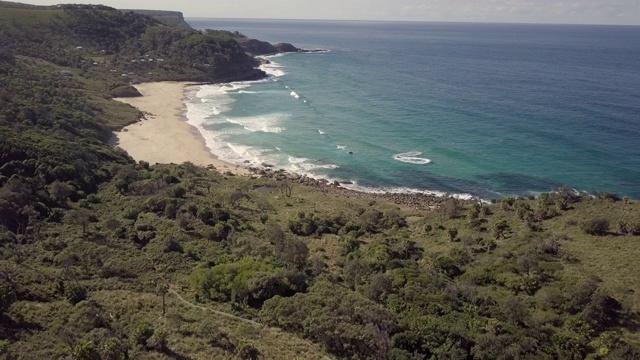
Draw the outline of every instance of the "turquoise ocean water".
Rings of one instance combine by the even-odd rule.
[[[640,199],[640,27],[488,24],[347,22],[252,20],[186,19],[195,28],[227,29],[274,43],[287,41],[299,47],[329,49],[327,53],[291,54],[269,58],[272,64],[264,69],[272,76],[264,81],[195,87],[188,90],[187,111],[189,122],[199,128],[212,152],[229,162],[259,164],[265,162],[290,171],[319,178],[354,182],[346,187],[368,191],[418,191],[472,195],[487,199],[510,195],[530,195],[568,185],[582,191],[610,191]]]

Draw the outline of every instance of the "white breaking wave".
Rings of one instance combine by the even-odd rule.
[[[269,75],[273,77],[281,77],[285,75],[286,75],[286,73],[283,69],[283,67],[270,65],[267,64],[260,66],[261,71],[262,70]]]
[[[464,193],[449,193],[440,191],[426,190],[422,190],[405,187],[383,187],[377,188],[362,186],[361,187],[356,180],[351,184],[343,184],[342,186],[351,190],[369,193],[383,194],[384,193],[413,194],[430,195],[440,197],[451,197],[462,200],[470,200],[478,198],[470,194]]]
[[[295,98],[298,99],[301,97],[294,91],[291,91],[290,95]]]
[[[206,104],[205,109],[209,110],[211,115],[217,115],[229,111],[232,105],[235,100],[227,94],[228,90],[223,90],[224,85],[203,85],[191,95],[199,99],[201,104]]]
[[[412,151],[414,152],[410,152],[398,154],[394,155],[393,157],[395,160],[407,163],[421,165],[428,164],[432,162],[431,160],[427,158],[423,158],[419,157],[423,153],[418,151]]]
[[[306,174],[314,177],[318,176],[317,171],[320,170],[330,170],[339,168],[339,166],[334,164],[329,164],[318,162],[320,161],[300,157],[288,156],[289,166],[292,172],[302,174]]]
[[[245,117],[227,118],[227,121],[241,126],[245,129],[252,132],[279,133],[286,130],[286,128],[278,125],[281,121],[289,117],[289,115],[281,113],[271,113],[273,114],[257,115],[258,116]]]
[[[202,99],[220,95],[221,91],[220,89],[220,85],[202,85],[197,91],[195,95],[197,97]]]
[[[272,77],[280,77],[286,75],[286,72],[282,69],[286,68],[280,64],[270,61],[271,62],[267,64],[263,64],[259,66],[259,69],[263,71],[268,75]],[[268,57],[260,57],[265,59]]]
[[[224,93],[229,93],[238,92],[243,89],[245,89],[251,86],[251,84],[249,83],[241,83],[237,82],[239,83],[228,83],[221,86],[220,87],[220,91]]]
[[[266,149],[243,145],[232,143],[227,143],[221,148],[225,151],[218,157],[222,160],[233,163],[238,164],[260,167],[262,163],[277,164],[281,155],[272,149]]]
[[[199,127],[208,122],[208,119],[215,115],[212,111],[208,106],[199,105],[195,103],[188,102],[186,105],[186,116],[188,120],[187,122],[195,127]]]
[[[323,131],[319,129],[318,130],[318,131],[320,135],[324,135],[327,134]]]

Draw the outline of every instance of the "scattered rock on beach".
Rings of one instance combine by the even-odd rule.
[[[343,187],[342,185],[349,185],[354,183],[351,181],[329,181],[325,179],[315,179],[307,176],[294,173],[289,173],[282,169],[275,170],[268,168],[248,167],[249,171],[253,174],[279,182],[286,181],[293,183],[320,188],[325,194],[353,198],[367,199],[373,201],[384,201],[419,210],[435,211],[440,205],[448,201],[448,197],[439,196],[428,194],[404,193],[369,193],[352,190]]]

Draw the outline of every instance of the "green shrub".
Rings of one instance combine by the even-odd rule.
[[[99,358],[99,356],[95,349],[93,342],[84,340],[82,340],[74,347],[71,358],[74,360],[91,360]]]
[[[75,305],[81,301],[86,300],[87,296],[87,292],[85,288],[78,284],[74,282],[67,285],[64,291],[65,298],[72,304]]]
[[[146,202],[145,203],[145,208],[147,212],[160,213],[162,213],[166,208],[166,207],[170,201],[166,197],[162,196],[154,196],[149,198],[148,198]]]
[[[13,286],[5,282],[0,282],[0,317],[17,299],[16,292]]]
[[[86,197],[87,202],[88,202],[92,204],[98,204],[102,201],[101,200],[96,194],[91,194]]]
[[[197,209],[197,216],[203,223],[208,224],[212,226],[214,213],[213,212],[208,206],[203,206]]]
[[[177,214],[177,208],[175,204],[171,203],[167,203],[164,210],[165,214],[166,217],[170,219],[175,219]]]
[[[49,214],[48,218],[47,216],[47,221],[57,223],[61,223],[64,217],[65,213],[63,209],[59,208],[53,208]]]
[[[317,225],[314,219],[306,217],[301,219],[295,220],[289,222],[289,228],[291,232],[297,235],[304,236],[309,236],[315,233],[317,229]]]
[[[136,345],[146,346],[149,339],[154,333],[154,330],[150,324],[145,322],[136,327],[132,333],[131,338],[132,342]]]
[[[181,186],[175,186],[171,188],[170,188],[168,192],[169,196],[173,197],[174,198],[182,198],[185,196],[187,192],[185,188]]]
[[[134,220],[136,220],[140,212],[141,211],[136,208],[132,207],[127,207],[129,208],[124,209],[122,213],[122,217],[125,219]]]
[[[612,192],[604,192],[602,195],[603,199],[613,202],[616,202],[620,200],[620,199],[617,194],[618,193]]]
[[[251,344],[241,344],[239,348],[238,353],[241,359],[244,360],[255,360],[259,359],[260,353],[260,352],[256,347]]]
[[[163,250],[164,253],[174,252],[183,253],[183,249],[181,245],[179,244],[177,240],[172,237],[167,237],[169,238],[165,239]]]
[[[435,268],[442,273],[450,278],[454,278],[459,276],[463,274],[463,270],[458,266],[452,258],[444,256],[437,258],[434,264]]]
[[[592,235],[603,236],[608,233],[610,227],[610,223],[608,219],[600,217],[594,218],[583,222],[580,227],[587,234]]]
[[[625,235],[640,235],[640,223],[632,223],[624,221],[620,221],[618,224],[619,232],[620,234]]]
[[[217,223],[216,225],[212,227],[208,227],[204,232],[204,236],[209,240],[214,241],[221,241],[226,239],[229,233],[229,229],[225,224],[221,223]]]

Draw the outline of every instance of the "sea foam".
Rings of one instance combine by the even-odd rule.
[[[411,151],[413,152],[409,152],[397,154],[393,156],[394,159],[398,161],[413,164],[421,165],[428,164],[432,162],[431,159],[418,157],[423,154],[421,153],[423,152],[415,151]]]
[[[245,129],[252,132],[279,133],[287,129],[279,125],[280,122],[286,119],[289,115],[281,113],[272,113],[268,114],[246,117],[226,118],[228,122],[242,126]]]

